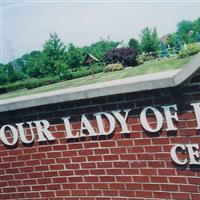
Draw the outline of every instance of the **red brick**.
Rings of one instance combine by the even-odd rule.
[[[182,200],[186,200],[190,199],[190,195],[187,193],[180,193],[182,192],[178,193],[173,192],[172,194],[171,194],[173,199]]]
[[[87,196],[101,196],[102,194],[101,190],[97,190],[91,189],[92,190],[87,190]]]
[[[135,191],[127,190],[122,190],[124,191],[119,191],[120,196],[125,197],[134,197],[136,192]]]
[[[199,200],[200,198],[200,193],[192,193],[191,196],[192,200]]]
[[[171,194],[168,192],[164,191],[158,192],[160,191],[154,191],[153,194],[155,198],[164,199],[171,199]]]
[[[155,184],[150,183],[146,184],[143,184],[143,189],[146,190],[160,190],[160,185],[159,184]]]
[[[100,145],[102,147],[112,147],[116,146],[116,145],[115,141],[103,141],[105,142],[101,142]]]
[[[41,193],[40,191],[41,197],[45,197],[49,198],[50,197],[54,197],[55,196],[54,192],[48,191],[42,191]]]
[[[78,189],[92,189],[93,188],[92,184],[88,183],[78,183],[77,186]],[[74,188],[70,188],[73,189],[74,189]],[[75,189],[76,189],[77,188],[75,188]]]
[[[67,182],[67,178],[65,177],[53,177],[52,180],[53,183],[63,183]]]
[[[160,187],[161,185],[161,190],[164,191],[178,191],[178,186],[173,184],[174,185],[170,184],[161,184]]]
[[[79,176],[75,176],[71,177],[68,177],[68,181],[73,183],[74,182],[83,182],[83,177]],[[63,177],[63,181],[64,183],[64,179]]]
[[[84,178],[84,182],[99,182],[99,177],[97,176],[85,176]]]
[[[118,191],[114,190],[103,190],[103,195],[106,196],[116,196],[114,197],[118,196]]]
[[[59,184],[53,184],[45,186],[47,187],[47,190],[60,190],[61,189],[61,185]]]
[[[152,192],[148,191],[136,191],[136,196],[138,197],[149,198],[153,197],[153,196]]]

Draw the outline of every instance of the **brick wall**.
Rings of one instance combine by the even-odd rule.
[[[30,146],[25,146],[19,142],[15,148],[9,149],[0,142],[0,199],[44,199],[59,200],[63,199],[72,200],[100,200],[165,199],[187,199],[200,200],[200,173],[199,168],[192,168],[187,165],[183,167],[177,166],[172,162],[170,155],[170,150],[173,145],[177,144],[200,143],[200,138],[199,133],[196,129],[196,122],[190,102],[200,102],[200,75],[196,74],[193,78],[186,82],[181,87],[134,93],[96,98],[56,104],[1,113],[0,114],[0,121],[1,125],[33,120],[46,119],[50,121],[51,125],[50,129],[53,135],[57,139],[53,142],[48,142],[41,144],[35,143]],[[119,109],[127,109],[133,108],[127,122],[132,133],[125,135],[121,134],[119,125],[117,125],[115,131],[112,135],[105,137],[90,137],[74,140],[66,140],[63,122],[59,120],[62,117],[71,116],[72,125],[75,132],[80,129],[80,120],[81,114],[85,113],[90,120],[93,126],[97,128],[93,115],[95,112],[104,111],[108,111]],[[161,106],[173,104],[178,104],[178,110],[179,122],[177,123],[178,131],[174,132],[167,132],[164,123],[164,128],[158,133],[148,133],[143,130],[139,120],[139,115],[142,109],[147,106],[154,106],[162,111]],[[154,122],[154,118],[150,115],[148,120]]]

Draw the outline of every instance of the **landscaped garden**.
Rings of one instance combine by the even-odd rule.
[[[60,82],[43,86],[32,89],[25,89],[19,90],[12,92],[6,93],[1,95],[1,99],[6,99],[21,96],[39,93],[69,88],[86,85],[102,82],[114,80],[142,75],[146,74],[159,72],[164,71],[180,69],[184,67],[193,57],[194,56],[192,56],[182,59],[178,59],[175,57],[170,58],[161,60],[160,61],[154,60],[148,61],[145,63],[133,68],[128,68],[124,70],[120,71],[116,71],[105,73],[104,72],[98,73],[93,77],[91,76],[92,75],[83,77],[65,81]]]
[[[108,40],[101,40],[88,46],[80,47],[76,47],[72,44],[65,45],[61,40],[56,33],[50,34],[50,38],[45,42],[42,51],[33,51],[22,56],[6,64],[0,64],[0,99],[13,98],[19,96],[32,94],[79,86],[118,79],[145,74],[177,69],[181,68],[192,59],[192,56],[200,52],[200,17],[197,20],[191,21],[184,20],[177,25],[177,32],[165,35],[159,39],[156,28],[151,29],[147,27],[142,30],[140,36],[140,41],[132,38],[127,43]]]

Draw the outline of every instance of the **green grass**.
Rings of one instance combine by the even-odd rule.
[[[40,87],[28,90],[26,89],[8,93],[0,95],[0,99],[4,99],[13,98],[20,96],[29,95],[39,93],[62,89],[75,87],[80,86],[97,83],[102,82],[119,79],[136,76],[146,74],[159,72],[163,71],[179,69],[181,68],[190,61],[193,57],[189,57],[182,59],[178,59],[174,57],[170,58],[159,61],[153,60],[145,63],[136,67],[124,70],[106,73],[101,73],[95,74],[95,77],[88,76],[71,80],[57,83]]]

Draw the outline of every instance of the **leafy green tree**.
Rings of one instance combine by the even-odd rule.
[[[168,49],[167,48],[164,42],[162,40],[160,43],[160,50],[161,48],[160,57],[162,58],[169,57]]]
[[[174,53],[178,54],[177,53],[181,50],[181,43],[178,35],[176,35],[174,39]]]
[[[181,42],[184,43],[189,43],[194,41],[192,34],[192,21],[184,20],[180,22],[179,22],[177,26],[177,34],[179,37]]]
[[[118,46],[119,42],[110,41],[102,39],[101,41],[94,43],[90,45],[88,51],[89,49],[88,53],[89,52],[100,60],[103,60],[104,56],[106,52],[115,48]]]
[[[147,27],[143,29],[140,36],[141,38],[141,47],[142,51],[147,53],[154,52],[158,51],[159,49],[159,38],[158,38],[156,29],[155,27],[152,31],[150,28]]]
[[[133,38],[131,38],[128,43],[129,47],[138,51],[139,54],[140,51],[140,46],[138,40],[137,40]]]
[[[56,75],[57,70],[56,69],[56,62],[60,60],[60,61],[64,61],[65,59],[65,50],[66,48],[64,44],[61,40],[56,33],[52,33],[54,34],[50,34],[50,36],[49,40],[45,42],[43,51],[45,58],[45,66],[44,64],[45,70],[44,68],[45,74],[52,76]]]
[[[66,58],[67,64],[69,67],[69,68],[74,69],[78,69],[81,65],[83,61],[81,49],[76,47],[75,47],[71,42],[68,46],[66,54]]]
[[[59,60],[58,61],[57,60],[55,64],[56,68],[56,72],[59,76],[61,80],[64,79],[69,79],[71,75],[71,73],[68,66],[63,61]]]
[[[15,67],[14,63],[13,62],[9,62],[9,63],[5,65],[5,69],[4,71],[5,75],[7,78],[8,82],[12,82],[11,83],[16,81],[24,79],[24,75],[21,71],[16,68]]]
[[[193,21],[192,26],[192,31],[195,33],[200,33],[200,16],[198,19]]]
[[[173,34],[168,34],[167,37],[167,43],[170,47],[174,47],[174,45],[175,33],[171,33]]]
[[[0,63],[0,84],[5,84],[7,82],[7,78],[5,72],[5,65]]]
[[[27,73],[29,77],[38,78],[44,77],[46,74],[45,65],[46,59],[45,55],[42,52],[38,51],[32,51],[34,52],[29,53],[31,54],[25,55],[26,57]]]

